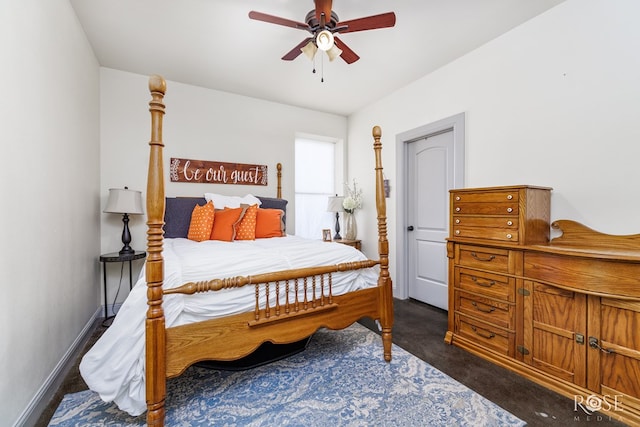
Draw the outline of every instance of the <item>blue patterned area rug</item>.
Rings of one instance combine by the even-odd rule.
[[[173,426],[403,426],[525,426],[524,422],[468,388],[397,346],[393,346],[391,364],[383,361],[381,337],[357,323],[342,331],[321,330],[314,335],[306,350],[280,361],[243,371],[223,371],[192,367],[179,377],[168,381],[166,426]],[[65,396],[50,422],[50,426],[145,426],[145,416],[132,417],[121,411],[113,404],[105,403],[91,390]]]

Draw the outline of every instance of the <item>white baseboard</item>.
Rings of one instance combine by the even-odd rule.
[[[35,424],[55,393],[61,385],[74,363],[77,356],[89,338],[93,330],[95,324],[95,320],[102,317],[104,313],[104,307],[100,307],[89,320],[78,336],[58,363],[20,416],[13,425],[15,427],[29,427]]]

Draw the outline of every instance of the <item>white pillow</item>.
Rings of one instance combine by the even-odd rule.
[[[231,208],[238,208],[242,204],[255,205],[253,204],[261,205],[261,201],[256,197],[250,194],[245,195],[244,197],[236,196],[229,196],[213,193],[205,193],[204,196],[207,201],[212,201],[215,209],[222,209],[226,207]]]

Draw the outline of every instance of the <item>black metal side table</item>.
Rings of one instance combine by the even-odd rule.
[[[135,251],[130,254],[121,254],[117,252],[114,253],[102,254],[99,259],[103,264],[103,285],[104,291],[105,313],[105,320],[108,320],[107,286],[107,280],[106,265],[107,263],[120,262],[122,263],[127,262],[129,263],[129,273],[130,291],[133,285],[132,278],[132,260],[144,259],[146,256],[146,251]]]

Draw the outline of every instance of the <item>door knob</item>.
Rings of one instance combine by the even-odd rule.
[[[414,230],[414,226],[410,225],[412,226],[408,226],[407,229],[408,231],[412,231]]]

